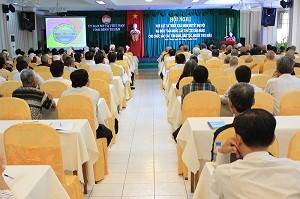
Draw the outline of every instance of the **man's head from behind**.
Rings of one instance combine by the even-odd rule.
[[[237,80],[239,82],[249,83],[251,78],[251,69],[248,67],[244,65],[243,65],[239,67],[235,70],[236,81]]]
[[[75,62],[74,58],[70,57],[66,57],[65,62],[64,60],[64,65],[68,67],[75,67]]]
[[[175,56],[175,60],[177,64],[184,64],[186,62],[186,58],[184,54],[179,54]]]
[[[101,64],[102,62],[103,64],[104,58],[103,54],[97,53],[94,57],[94,59],[96,64]]]
[[[92,51],[89,51],[85,53],[85,59],[88,60],[93,60],[94,54]]]
[[[70,74],[70,78],[72,82],[72,87],[75,88],[79,87],[79,88],[87,85],[89,81],[89,77],[87,71],[83,69],[80,69],[76,70]]]
[[[229,61],[230,66],[237,66],[238,64],[238,58],[236,57],[231,57],[230,59],[230,63]]]
[[[274,134],[276,125],[276,121],[273,115],[267,111],[262,109],[252,109],[247,111],[235,118],[233,124],[236,134],[236,140],[238,149],[242,156],[246,155],[250,150],[245,148],[250,148],[251,151],[267,151],[268,148],[272,143],[274,139]]]
[[[251,108],[255,101],[254,96],[254,87],[246,83],[238,83],[234,85],[230,89],[228,97],[229,99],[229,106],[235,116],[237,116],[241,113],[247,110],[251,109]]]
[[[112,52],[111,51],[108,55],[109,64],[110,63],[112,63],[116,61],[117,57],[116,53]]]
[[[16,69],[19,71],[17,72],[21,72],[23,69],[27,69],[28,67],[28,63],[27,62],[23,60],[24,61],[21,61],[17,62],[16,67]]]
[[[281,74],[291,74],[293,70],[295,62],[293,59],[287,56],[282,56],[284,57],[280,57],[277,61],[276,66],[277,64],[277,72],[279,72]]]
[[[61,77],[63,74],[64,68],[64,64],[60,61],[53,61],[51,65],[50,66],[50,71],[53,77]]]
[[[31,69],[24,69],[20,74],[20,78],[24,87],[32,87],[36,88],[38,83],[37,78],[35,72]]]
[[[213,49],[212,52],[212,56],[215,57],[219,57],[219,50],[217,49]]]
[[[168,52],[170,56],[175,56],[176,52],[174,49],[170,49]]]
[[[208,71],[206,67],[199,65],[201,66],[196,67],[193,72],[193,76],[194,82],[199,83],[206,83],[208,78]]]

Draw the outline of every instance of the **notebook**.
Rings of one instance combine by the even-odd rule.
[[[210,128],[213,129],[217,129],[227,124],[223,121],[218,121],[216,122],[207,122]]]

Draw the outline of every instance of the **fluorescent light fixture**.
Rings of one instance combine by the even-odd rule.
[[[144,0],[147,2],[152,2],[152,0]]]
[[[196,3],[200,1],[201,0],[192,0],[192,3]]]
[[[103,1],[96,1],[97,4],[104,5],[106,3]]]

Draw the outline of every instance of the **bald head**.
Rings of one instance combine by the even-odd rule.
[[[229,61],[230,66],[234,66],[238,65],[238,58],[236,57],[231,57],[230,62]]]
[[[275,52],[271,50],[269,50],[266,54],[267,61],[268,60],[274,60],[275,56]]]
[[[250,55],[248,55],[245,60],[245,63],[251,63],[253,60],[252,56]]]

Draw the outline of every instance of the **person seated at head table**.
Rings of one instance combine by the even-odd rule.
[[[53,61],[50,66],[50,71],[53,77],[50,79],[44,82],[58,81],[62,82],[68,85],[69,89],[70,88],[72,84],[70,80],[65,79],[62,77],[64,70],[64,64],[60,61]]]
[[[61,94],[62,98],[63,96],[81,94],[85,95],[90,98],[91,101],[93,105],[94,111],[95,128],[97,132],[99,131],[100,131],[99,125],[97,117],[97,105],[100,98],[100,93],[97,91],[88,87],[89,85],[89,77],[87,71],[83,69],[79,69],[71,73],[70,78],[72,82],[72,86],[70,90],[65,91]],[[110,133],[104,133],[101,135],[107,139],[108,146],[109,145],[113,136],[112,135],[111,130]],[[98,133],[97,134],[97,138],[101,138],[98,135]]]
[[[49,93],[46,94],[45,92],[41,90],[36,88],[38,83],[38,81],[36,73],[31,69],[23,69],[20,74],[20,78],[22,82],[22,86],[13,91],[12,96],[13,97],[15,97],[23,99],[28,103],[31,113],[32,120],[38,120],[42,119],[42,108],[46,108],[47,109],[56,107],[56,105],[52,97]]]
[[[281,98],[287,93],[291,91],[298,90],[300,90],[300,79],[290,74],[293,72],[294,65],[295,63],[293,59],[287,56],[284,56],[280,58],[276,61],[277,68],[275,73],[278,78],[273,78],[267,81],[266,88],[265,86],[265,91],[274,97],[274,115],[279,115],[280,103]]]
[[[261,109],[251,109],[234,118],[233,125],[235,132],[235,136],[227,140],[218,150],[217,156],[216,167],[212,177],[212,189],[220,198],[229,199],[247,198],[247,199],[270,198],[300,198],[300,163],[286,158],[276,158],[269,154],[268,150],[270,145],[274,142],[275,136],[276,119],[268,111]],[[235,153],[237,158],[243,157],[243,159],[229,164],[230,156],[231,153]]]
[[[105,64],[105,62],[103,54],[99,53],[95,53],[97,54],[94,57],[95,63],[96,63],[95,65],[91,65],[90,67],[90,71],[99,70],[103,70],[108,72],[110,76],[110,82],[114,81],[113,80],[113,75],[112,70],[110,66],[111,65]]]
[[[251,77],[251,70],[248,66],[243,65],[239,67],[238,67],[235,72],[236,79],[239,83],[244,82],[242,83],[247,83],[253,87],[255,92],[263,92],[263,90],[259,87],[254,84],[249,84]],[[222,104],[228,104],[228,97],[230,89],[229,87],[223,96],[221,96],[221,100]]]
[[[185,77],[189,77],[193,76],[193,72],[196,67],[198,67],[198,63],[192,59],[190,59],[190,60],[186,62],[184,67],[183,70],[183,71],[176,85],[176,88],[179,89],[179,84],[181,80]]]
[[[186,85],[182,87],[182,95],[181,97],[182,103],[185,97],[185,96],[191,92],[203,90],[212,91],[217,92],[217,91],[216,87],[212,85],[210,81],[208,80],[208,76],[209,76],[207,68],[203,66],[199,66],[195,68],[193,72],[193,82],[190,84]]]

